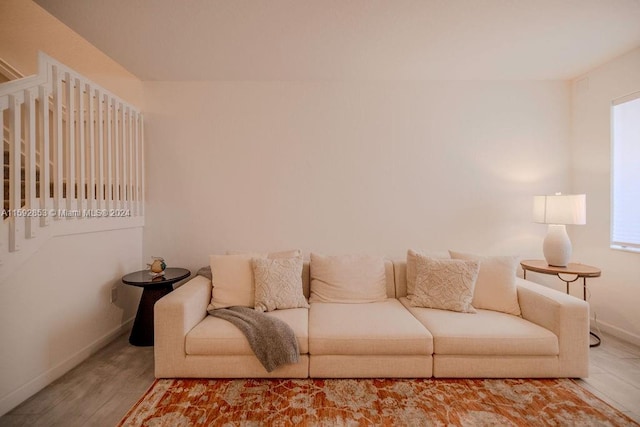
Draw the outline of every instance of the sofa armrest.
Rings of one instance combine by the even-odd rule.
[[[558,337],[559,351],[559,363],[560,371],[557,376],[566,377],[588,377],[589,361],[589,308],[586,302],[577,298],[558,291],[517,277],[518,298],[523,318],[547,329],[554,333]]]
[[[207,316],[207,307],[211,299],[212,284],[210,280],[201,276],[197,276],[158,301],[154,307],[154,339],[155,377],[160,378],[175,377],[175,368],[183,365],[186,356],[185,339],[187,333]]]

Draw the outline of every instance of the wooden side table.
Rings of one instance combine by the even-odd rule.
[[[599,268],[579,263],[570,263],[565,267],[549,266],[545,260],[525,260],[520,263],[523,270],[523,276],[526,280],[527,271],[550,275],[555,275],[561,280],[566,283],[566,293],[569,294],[569,288],[571,283],[576,282],[579,278],[583,278],[583,299],[587,302],[587,278],[601,277],[601,271]],[[590,335],[597,339],[596,343],[590,345],[590,347],[597,347],[601,342],[601,338],[591,331]]]
[[[143,270],[125,275],[122,279],[122,283],[143,288],[143,292],[139,304],[129,340],[130,344],[137,346],[154,346],[154,305],[161,298],[169,293],[173,290],[173,284],[189,277],[191,274],[189,270],[182,268],[166,268],[164,276],[153,279],[149,270]]]

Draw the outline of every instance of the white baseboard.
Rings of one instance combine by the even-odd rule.
[[[4,415],[69,371],[77,366],[89,357],[94,354],[123,333],[131,329],[134,318],[131,318],[74,354],[62,362],[0,399],[0,417]]]
[[[607,323],[600,320],[595,321],[593,317],[590,320],[591,330],[595,332],[599,329],[604,332],[614,336],[622,340],[626,341],[635,345],[640,346],[640,336],[629,332],[620,328]]]

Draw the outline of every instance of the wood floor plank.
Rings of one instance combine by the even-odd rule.
[[[97,411],[88,421],[89,425],[102,426],[115,426],[122,418],[138,401],[143,396],[144,392],[126,392],[116,394]]]
[[[598,390],[612,400],[618,403],[617,408],[623,411],[633,411],[640,407],[640,388],[623,380],[617,376],[612,374],[594,374],[583,380],[588,384]]]
[[[608,345],[597,347],[597,348],[603,351],[610,353],[616,357],[623,358],[640,358],[640,347],[628,342],[622,340],[616,337],[609,335],[604,335]]]
[[[10,413],[0,418],[0,426],[5,427],[33,427],[38,425],[38,419],[42,416],[38,414],[14,414]]]

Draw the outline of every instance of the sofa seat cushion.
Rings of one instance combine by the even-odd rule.
[[[432,335],[409,313],[397,299],[388,299],[384,301],[360,304],[322,303],[312,303],[309,312],[309,347],[311,355],[431,355],[433,351]]]
[[[490,310],[477,309],[477,313],[473,314],[434,309],[411,307],[409,302],[405,297],[400,300],[414,316],[430,331],[434,338],[434,355],[484,355],[507,356],[555,356],[559,354],[558,337],[550,331],[520,317]]]
[[[233,324],[225,320],[211,316],[207,316],[186,335],[186,354],[191,355],[250,355],[254,354],[244,334]],[[308,309],[304,308],[276,310],[264,314],[275,317],[285,322],[293,329],[298,341],[300,354],[307,354],[309,349],[308,332]]]

